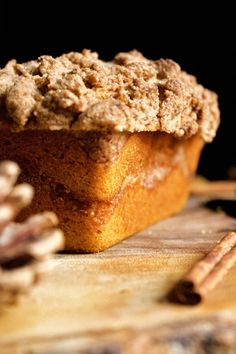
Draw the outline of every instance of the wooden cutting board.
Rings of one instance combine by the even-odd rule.
[[[166,295],[180,277],[188,271],[194,263],[210,250],[226,231],[236,229],[236,220],[222,213],[217,213],[196,205],[195,200],[190,200],[186,209],[180,214],[151,227],[100,254],[80,255],[59,254],[52,261],[54,267],[34,289],[30,295],[22,299],[18,305],[4,308],[0,315],[0,353],[35,353],[39,354],[66,353],[108,354],[129,353],[172,353],[236,353],[236,266],[232,269],[221,285],[217,287],[203,304],[191,307],[167,303]]]

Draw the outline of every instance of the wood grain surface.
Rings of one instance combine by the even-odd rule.
[[[197,205],[194,200],[190,200],[185,210],[180,214],[154,225],[104,252],[99,254],[77,255],[59,254],[52,261],[53,268],[33,290],[31,294],[21,299],[18,305],[2,308],[0,315],[0,353],[35,353],[39,354],[72,353],[102,354],[165,353],[175,354],[188,353],[236,353],[236,266],[232,269],[221,284],[214,290],[203,304],[192,307],[168,303],[166,296],[175,283],[191,268],[194,263],[210,250],[226,231],[236,229],[236,220],[222,213],[217,213]]]

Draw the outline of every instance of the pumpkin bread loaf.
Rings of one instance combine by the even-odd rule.
[[[72,251],[97,252],[107,248],[151,224],[181,210],[188,196],[189,185],[197,166],[201,150],[205,142],[210,142],[214,138],[219,122],[219,113],[216,94],[200,86],[194,77],[187,74],[173,61],[163,59],[155,61],[148,60],[138,52],[120,53],[110,62],[105,62],[99,59],[96,53],[85,50],[81,53],[69,53],[54,59],[49,56],[42,56],[38,60],[19,64],[13,59],[0,72],[0,160],[10,159],[19,163],[22,170],[22,180],[34,186],[36,194],[32,205],[21,214],[22,218],[45,209],[55,210],[66,238],[66,249]]]

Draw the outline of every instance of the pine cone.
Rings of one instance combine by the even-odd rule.
[[[8,161],[0,162],[0,304],[15,302],[20,294],[28,292],[32,285],[36,283],[42,273],[45,272],[49,265],[48,260],[51,254],[63,248],[64,242],[62,231],[54,227],[58,224],[58,220],[55,214],[51,212],[44,212],[33,216],[29,218],[23,223],[15,223],[14,220],[18,213],[25,207],[30,204],[33,197],[33,188],[27,184],[14,185],[20,172],[18,165],[13,162]]]

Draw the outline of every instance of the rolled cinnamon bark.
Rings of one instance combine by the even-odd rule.
[[[214,199],[218,198],[225,199],[236,200],[236,181],[209,181],[201,177],[196,177],[193,181],[191,185],[190,192],[194,195],[199,197],[214,198]]]
[[[178,283],[174,288],[169,295],[169,299],[172,301],[184,304],[193,305],[199,304],[203,299],[207,297],[208,293],[215,288],[229,270],[234,264],[236,260],[236,232],[228,232],[223,238],[202,260],[198,262],[188,274],[182,279]]]

